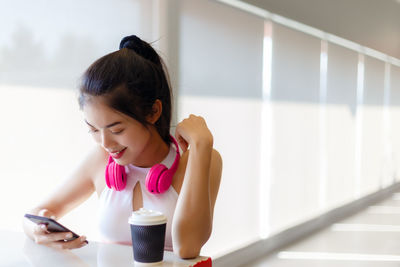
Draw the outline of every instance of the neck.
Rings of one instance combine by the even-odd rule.
[[[150,136],[141,157],[140,158],[138,164],[133,164],[136,165],[136,166],[146,168],[154,166],[154,165],[159,163],[165,159],[169,152],[169,144],[165,143],[164,141],[158,133],[153,131],[154,130],[150,130]]]

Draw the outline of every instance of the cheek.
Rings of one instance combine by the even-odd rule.
[[[130,147],[139,149],[143,146],[145,146],[148,142],[150,137],[150,133],[146,130],[142,129],[136,129],[133,131],[127,132],[127,135],[123,137],[120,141],[120,142],[125,144],[125,145]]]

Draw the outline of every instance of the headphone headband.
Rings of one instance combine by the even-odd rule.
[[[170,136],[170,140],[172,141],[171,143],[175,144],[176,150],[176,154],[177,154],[174,161],[172,165],[169,169],[171,172],[175,173],[179,164],[180,153],[178,144],[175,138],[171,135]]]

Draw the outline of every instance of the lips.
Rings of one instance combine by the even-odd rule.
[[[109,153],[111,157],[115,158],[113,159],[118,159],[122,157],[126,149],[126,148],[123,149],[119,151],[113,152],[111,152]]]

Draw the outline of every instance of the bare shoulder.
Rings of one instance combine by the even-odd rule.
[[[108,154],[104,149],[99,146],[97,146],[91,150],[87,155],[83,162],[81,163],[83,164],[91,169],[97,170],[101,167],[105,166],[107,162],[108,158]]]
[[[89,152],[87,156],[82,163],[80,169],[82,173],[85,173],[86,178],[91,179],[96,191],[98,194],[103,190],[105,186],[104,173],[108,160],[109,155],[104,149],[99,146],[93,149],[93,150]]]
[[[96,146],[86,154],[86,155],[77,167],[74,172],[71,178],[77,183],[81,183],[85,181],[92,184],[92,185],[97,191],[99,177],[104,177],[104,173],[105,167],[107,163],[108,155],[100,146]]]

